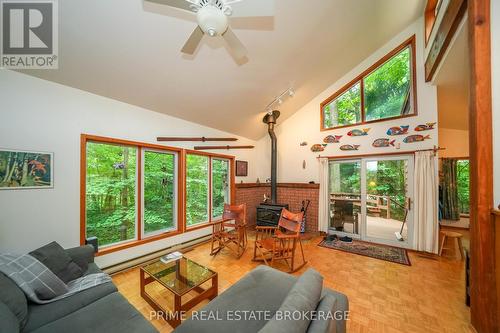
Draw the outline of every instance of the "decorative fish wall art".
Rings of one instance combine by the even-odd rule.
[[[342,145],[340,148],[340,150],[346,151],[350,151],[359,150],[357,149],[361,146],[359,145]]]
[[[336,135],[328,135],[322,140],[326,143],[338,143],[340,142],[340,138],[342,138],[342,136]]]
[[[407,137],[403,140],[403,142],[408,143],[420,142],[426,140],[426,139],[430,139],[430,135],[422,136],[424,135],[411,135]]]
[[[437,123],[435,122],[431,123],[427,123],[424,125],[418,125],[416,128],[415,126],[415,131],[425,131],[434,129],[434,125]]]
[[[378,138],[380,139],[376,139],[372,144],[372,146],[377,148],[393,146],[394,148],[395,144],[395,141],[397,140],[392,140],[385,138]]]
[[[311,151],[314,152],[320,152],[324,151],[326,144],[315,144],[311,146]]]
[[[393,136],[398,135],[402,135],[407,134],[409,129],[409,125],[405,125],[407,126],[393,127],[389,128],[387,132],[387,135]]]
[[[368,135],[368,130],[369,132],[370,128],[366,128],[362,130],[358,129],[356,129],[352,130],[347,133],[348,136],[363,136]]]

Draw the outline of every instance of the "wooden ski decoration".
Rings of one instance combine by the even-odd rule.
[[[226,145],[228,146],[195,146],[194,149],[197,150],[216,150],[223,149],[227,150],[234,149],[252,149],[255,147],[251,145],[239,146],[232,146]]]
[[[217,141],[236,141],[239,139],[235,138],[220,138],[194,137],[157,137],[157,141],[161,142],[182,141],[194,141],[198,142]]]

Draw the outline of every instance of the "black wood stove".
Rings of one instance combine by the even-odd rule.
[[[262,121],[268,125],[268,132],[271,138],[271,195],[270,202],[263,203],[257,206],[256,219],[256,224],[259,226],[277,226],[281,212],[283,208],[287,209],[289,208],[288,204],[278,204],[277,201],[277,139],[274,130],[274,126],[278,117],[280,116],[280,112],[276,110],[267,113]]]

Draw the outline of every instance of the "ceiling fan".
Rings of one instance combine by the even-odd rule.
[[[229,26],[229,17],[273,16],[274,12],[274,0],[147,0],[147,1],[181,9],[193,12],[197,15],[198,26],[193,32],[181,50],[185,54],[193,55],[205,34],[211,37],[222,37],[228,44],[237,59],[244,58],[248,51]]]

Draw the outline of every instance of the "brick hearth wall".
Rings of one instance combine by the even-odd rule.
[[[284,183],[278,185],[278,203],[288,203],[292,212],[299,212],[302,205],[302,200],[311,200],[306,216],[306,232],[314,232],[318,231],[318,217],[319,195],[319,184],[310,184]],[[256,221],[256,208],[263,200],[264,193],[270,196],[270,184],[246,184],[236,184],[236,204],[246,203],[247,207],[247,220],[249,225],[255,225]]]

